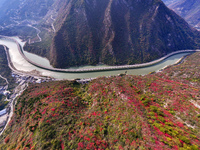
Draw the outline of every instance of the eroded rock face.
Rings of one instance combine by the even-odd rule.
[[[172,11],[167,8],[160,0],[103,0],[99,1],[95,0],[68,0],[62,10],[58,18],[57,17],[58,22],[56,26],[58,30],[53,39],[51,46],[50,59],[53,66],[61,68],[78,65],[93,64],[103,63],[111,65],[116,65],[140,63],[150,61],[166,54],[172,51],[183,49],[193,49],[198,47],[196,41],[199,37],[198,33],[189,27],[186,22]]]

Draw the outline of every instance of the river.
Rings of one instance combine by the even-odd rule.
[[[24,71],[29,72],[35,70],[39,71],[41,75],[53,77],[57,79],[67,79],[86,78],[95,78],[101,76],[109,76],[116,75],[127,72],[127,74],[134,75],[144,75],[150,73],[148,72],[158,71],[169,65],[173,65],[174,64],[184,56],[191,53],[181,53],[171,56],[159,63],[148,67],[131,69],[120,70],[106,71],[95,72],[79,73],[66,73],[50,71],[43,69],[37,67],[31,64],[24,59],[19,52],[16,43],[12,41],[4,39],[0,39],[0,45],[4,45],[8,47],[11,60],[15,68],[20,71]],[[25,52],[26,57],[31,60],[38,63],[38,64],[42,64],[43,66],[52,67],[47,59],[31,53]],[[11,37],[18,41],[19,44],[23,46],[25,44],[17,37]],[[79,67],[79,69],[84,68],[90,68],[94,66],[82,66],[84,67]],[[105,65],[101,65],[103,66],[97,66],[100,67],[105,67]]]

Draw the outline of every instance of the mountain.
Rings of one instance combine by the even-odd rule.
[[[51,37],[53,33],[52,24],[54,21],[54,19],[57,15],[57,9],[60,5],[55,6],[56,0],[8,0],[10,1],[6,1],[0,5],[0,34],[4,35],[13,36],[20,36],[31,43],[36,43],[41,41],[41,37],[44,39],[45,36]]]
[[[25,46],[25,50],[48,58],[53,66],[59,68],[65,68],[73,66],[105,64],[112,65],[117,65],[141,63],[151,61],[167,54],[173,51],[185,49],[196,49],[200,47],[200,33],[191,27],[181,18],[165,6],[161,0],[145,0],[141,1],[135,0],[100,0],[102,1],[93,0],[13,0],[5,1],[0,10],[0,23],[2,27],[0,34],[8,35],[12,36],[17,35],[22,35],[24,39],[28,41]]]
[[[54,32],[55,29],[53,24],[58,13],[57,13],[65,0],[11,0],[7,1],[1,0],[0,5],[0,34],[2,35],[13,36],[19,36],[23,39],[27,41],[27,45],[30,47],[25,46],[27,50],[33,53],[35,53],[39,55],[47,57],[50,45]]]
[[[0,138],[0,149],[4,150],[11,149],[62,150],[67,149],[78,149],[82,150],[89,149],[148,149],[193,150],[198,150],[200,146],[200,82],[199,77],[200,61],[195,61],[200,58],[200,53],[195,53],[184,60],[182,64],[169,67],[161,72],[144,76],[132,76],[128,75],[106,78],[104,77],[98,78],[85,85],[81,85],[74,81],[64,81],[35,84],[29,86],[17,100],[17,102],[12,119],[9,123],[7,129]]]
[[[89,64],[94,65],[101,63],[112,65],[132,64],[146,62],[156,59],[169,53],[176,50],[189,49],[194,49],[199,47],[199,41],[200,37],[198,32],[191,28],[185,21],[164,5],[162,1],[158,0],[145,0],[141,1],[135,0],[103,0],[99,1],[95,0],[76,0],[70,1],[71,0],[65,2],[65,4],[60,11],[55,23],[57,30],[53,39],[51,46],[49,59],[54,67],[63,68],[71,66],[76,66]]]
[[[198,0],[176,0],[174,1],[165,1],[169,8],[173,9],[176,13],[183,17],[188,23],[198,29],[200,29],[200,1]]]

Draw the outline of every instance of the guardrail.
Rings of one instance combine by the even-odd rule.
[[[159,59],[146,63],[130,65],[115,66],[107,67],[96,68],[82,69],[65,69],[53,68],[47,67],[32,61],[26,57],[21,46],[15,39],[8,37],[4,36],[0,36],[0,38],[3,38],[12,41],[16,43],[19,51],[22,56],[25,60],[33,65],[42,69],[43,69],[56,72],[73,73],[77,73],[94,72],[106,71],[119,70],[124,70],[128,69],[141,68],[151,66],[156,64],[162,61],[171,56],[181,53],[195,52],[199,52],[200,50],[181,50],[173,52]]]

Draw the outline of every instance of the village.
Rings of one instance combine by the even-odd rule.
[[[16,72],[13,72],[12,75],[12,77],[14,77],[17,84],[18,84],[12,92],[8,91],[8,85],[0,87],[0,94],[2,94],[6,96],[5,102],[6,101],[8,101],[7,107],[2,110],[0,110],[0,135],[2,134],[6,127],[11,117],[13,112],[13,108],[16,103],[16,98],[27,88],[29,84],[34,84],[38,83],[47,82],[55,80],[55,79],[47,77],[42,77],[29,75]]]

